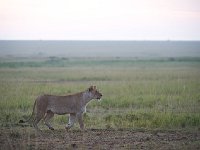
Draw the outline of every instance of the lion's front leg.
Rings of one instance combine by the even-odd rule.
[[[80,127],[81,130],[84,130],[83,115],[82,113],[79,114],[77,114],[77,117]]]
[[[72,114],[74,113],[70,114],[69,119],[69,121],[65,128],[67,129],[65,130],[69,130],[74,124],[76,119],[76,114]]]

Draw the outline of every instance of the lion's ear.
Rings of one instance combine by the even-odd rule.
[[[88,88],[89,92],[93,91],[93,86],[91,86]]]
[[[91,91],[96,90],[96,86],[90,86],[88,90]]]

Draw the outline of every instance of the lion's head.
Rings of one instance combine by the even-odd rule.
[[[100,100],[102,96],[102,94],[97,90],[96,86],[90,86],[88,89],[89,94],[90,93],[92,99],[95,99]]]

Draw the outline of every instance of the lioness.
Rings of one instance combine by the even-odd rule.
[[[39,96],[35,101],[32,114],[29,120],[33,119],[33,125],[36,129],[40,130],[39,129],[37,125],[42,118],[44,118],[44,122],[47,127],[52,130],[54,130],[54,129],[49,122],[49,121],[54,115],[55,114],[63,115],[64,114],[70,114],[69,119],[69,121],[65,128],[68,130],[69,129],[74,125],[76,119],[77,117],[81,130],[85,129],[84,128],[84,125],[82,117],[82,115],[86,110],[86,106],[92,99],[96,99],[99,100],[102,96],[102,95],[96,88],[96,86],[90,86],[87,90],[82,92],[70,95],[64,96],[44,95]],[[20,120],[20,123],[23,123],[25,121]]]

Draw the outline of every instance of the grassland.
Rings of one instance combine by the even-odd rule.
[[[20,119],[29,117],[31,113],[34,101],[37,96],[45,93],[59,95],[63,95],[84,90],[90,85],[97,85],[103,94],[102,102],[93,101],[88,106],[88,113],[85,114],[84,119],[87,128],[112,128],[117,129],[122,128],[171,129],[192,129],[199,130],[200,124],[200,63],[199,59],[163,59],[147,60],[111,58],[90,58],[86,59],[80,58],[57,58],[52,57],[43,59],[19,59],[1,60],[0,65],[0,91],[1,95],[0,104],[0,127],[13,126],[17,125]],[[62,128],[67,121],[67,116],[55,116],[53,123],[58,128]]]
[[[125,58],[63,58],[51,57],[49,58],[0,58],[0,147],[4,149],[89,149],[172,149],[199,149],[200,131],[200,58],[163,58],[151,59]],[[48,130],[41,121],[40,127],[44,132],[40,134],[27,124],[18,124],[19,120],[28,118],[31,114],[34,101],[37,96],[45,93],[49,94],[62,95],[82,91],[92,85],[96,85],[104,95],[101,102],[93,101],[87,106],[87,113],[84,114],[84,121],[88,131],[84,132],[80,132],[77,123],[72,130],[68,132],[63,129],[68,120],[66,115],[62,116],[56,115],[52,121],[56,130],[53,132]]]

